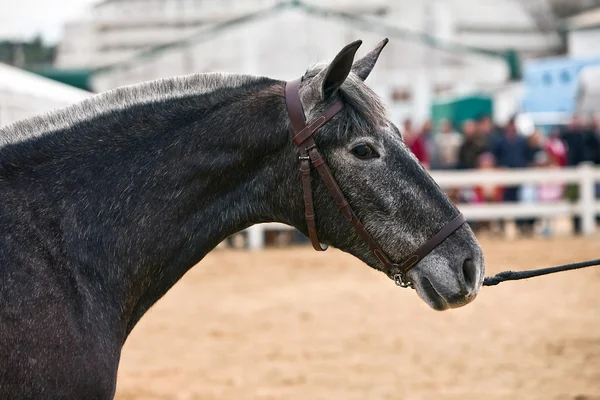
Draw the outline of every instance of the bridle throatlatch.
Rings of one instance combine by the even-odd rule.
[[[340,99],[320,116],[307,125],[299,93],[301,78],[286,83],[285,94],[287,109],[293,130],[292,135],[293,141],[297,148],[305,208],[305,216],[310,240],[314,249],[318,251],[325,251],[328,246],[322,246],[318,239],[312,193],[311,180],[311,165],[315,167],[337,205],[341,213],[351,224],[370,250],[384,267],[384,271],[398,286],[407,287],[414,287],[411,281],[406,277],[407,272],[438,245],[465,223],[465,217],[460,213],[436,234],[399,264],[393,263],[386,255],[372,238],[354,212],[340,189],[325,160],[320,153],[313,139],[314,133],[339,112],[345,106]]]

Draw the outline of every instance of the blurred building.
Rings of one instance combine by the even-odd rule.
[[[276,4],[278,0],[245,0],[241,1],[225,0],[104,0],[95,4],[90,11],[88,16],[82,20],[68,23],[64,26],[63,39],[60,44],[56,62],[57,67],[72,68],[85,68],[106,65],[122,60],[145,48],[163,45],[191,35],[199,29],[235,18]]]
[[[576,98],[576,111],[581,114],[593,114],[600,115],[600,7],[596,7],[582,13],[577,14],[568,19],[565,28],[568,32],[568,54],[570,58],[587,62],[586,68],[580,68]]]
[[[105,65],[121,60],[145,48],[157,46],[184,38],[203,28],[218,23],[227,21],[286,2],[285,0],[104,0],[95,5],[86,19],[69,23],[64,28],[63,40],[59,49],[57,65],[61,67],[76,68]],[[427,0],[418,2],[407,0],[334,0],[320,1],[312,0],[307,3],[338,11],[365,16],[371,16],[396,26],[417,32],[428,32],[441,39],[455,41],[462,44],[494,50],[514,49],[521,54],[530,55],[546,54],[556,49],[561,43],[553,28],[555,22],[546,2],[542,0],[494,0],[488,1],[466,0]]]
[[[524,70],[524,81],[528,92],[523,100],[523,110],[532,113],[554,113],[566,116],[576,112],[576,105],[580,90],[582,73],[591,68],[600,67],[600,56],[593,58],[588,57],[584,58],[557,57],[534,60],[526,64]]]
[[[98,68],[92,80],[93,91],[102,91],[126,84],[183,74],[216,71],[265,75],[282,79],[293,79],[316,61],[333,57],[342,46],[355,39],[363,39],[365,49],[372,46],[385,36],[391,40],[369,84],[387,101],[396,120],[410,115],[417,120],[426,119],[433,98],[444,94],[480,91],[503,91],[507,82],[519,76],[517,54],[524,58],[556,53],[562,49],[562,41],[554,28],[553,14],[544,0],[369,0],[116,0],[106,0],[95,5],[87,19],[65,25],[64,39],[59,48],[56,64],[58,68]]]
[[[524,81],[526,88],[526,94],[523,100],[522,107],[525,112],[530,113],[535,121],[541,125],[565,124],[573,113],[586,114],[600,113],[600,8],[594,8],[572,16],[561,23],[561,29],[566,33],[567,54],[562,56],[532,60],[526,63],[524,70]]]
[[[566,21],[565,28],[568,32],[568,53],[571,58],[581,58],[600,57],[600,7],[598,7],[573,16]]]
[[[82,100],[93,94],[70,86],[54,81],[23,70],[0,63],[0,127],[22,119],[74,103]]]

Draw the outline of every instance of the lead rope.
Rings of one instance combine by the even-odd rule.
[[[557,266],[539,269],[522,271],[505,271],[490,277],[486,277],[483,282],[483,286],[493,286],[505,281],[511,281],[525,279],[538,276],[559,272],[579,269],[587,267],[600,265],[600,259],[596,259],[588,261]]]

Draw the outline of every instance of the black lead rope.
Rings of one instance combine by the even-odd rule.
[[[600,259],[593,260],[552,267],[533,270],[519,271],[505,271],[484,279],[483,286],[493,286],[505,281],[519,280],[559,272],[573,270],[587,267],[600,265]]]

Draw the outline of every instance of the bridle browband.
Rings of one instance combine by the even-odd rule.
[[[385,273],[398,285],[404,287],[413,287],[412,283],[407,278],[406,273],[431,251],[461,226],[466,220],[461,213],[403,261],[399,264],[393,263],[380,248],[355,214],[339,187],[326,162],[318,150],[313,139],[313,134],[342,109],[344,105],[340,99],[327,109],[323,114],[307,125],[299,93],[301,78],[286,83],[285,94],[287,109],[293,130],[293,141],[297,148],[299,159],[305,209],[305,216],[310,240],[314,249],[318,251],[326,250],[327,246],[322,247],[317,234],[311,184],[311,164],[315,167],[337,205],[341,213],[353,226],[355,230],[378,260],[383,264]]]

